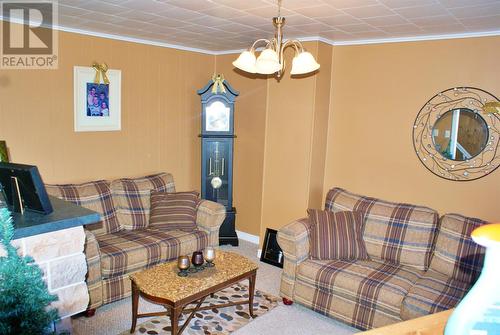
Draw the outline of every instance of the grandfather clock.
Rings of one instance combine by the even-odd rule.
[[[202,198],[220,203],[226,207],[226,218],[220,229],[219,244],[230,244],[238,247],[238,239],[235,228],[235,218],[236,210],[232,205],[233,175],[233,156],[234,130],[234,102],[239,93],[232,88],[222,75],[214,75],[211,81],[203,88],[197,91],[201,98],[202,109],[201,118],[201,150],[202,154],[201,161],[201,194]]]

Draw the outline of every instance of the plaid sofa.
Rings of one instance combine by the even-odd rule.
[[[219,229],[225,217],[225,209],[222,205],[206,200],[199,201],[196,219],[197,229],[191,232],[152,227],[148,227],[150,208],[150,194],[152,190],[163,192],[175,192],[175,185],[171,174],[162,173],[133,179],[125,178],[111,181],[99,180],[80,184],[46,185],[47,190],[50,195],[72,202],[100,213],[101,222],[85,226],[86,239],[85,250],[88,270],[86,280],[90,298],[88,309],[94,309],[108,303],[122,299],[132,294],[129,276],[133,273],[160,263],[175,259],[180,255],[185,255],[209,246],[217,246],[219,239]]]
[[[481,270],[485,250],[470,239],[471,230],[486,222],[456,214],[446,214],[440,218],[435,210],[426,207],[385,201],[355,194],[339,188],[333,188],[328,192],[325,203],[325,210],[333,211],[358,210],[364,212],[366,220],[363,237],[370,260],[313,260],[309,256],[311,224],[307,218],[297,220],[280,229],[278,233],[278,242],[284,253],[284,267],[281,280],[280,295],[361,330],[365,330],[433,313],[454,307],[473,285]]]

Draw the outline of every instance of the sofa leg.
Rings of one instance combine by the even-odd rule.
[[[92,309],[87,309],[84,313],[85,317],[89,318],[94,316],[96,311],[96,309],[94,308]]]
[[[284,304],[288,306],[293,304],[293,301],[283,297],[282,300]]]

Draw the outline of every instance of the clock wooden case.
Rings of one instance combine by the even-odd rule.
[[[234,102],[239,93],[232,88],[229,83],[220,76],[216,76],[203,88],[197,91],[201,98],[202,111],[201,116],[201,160],[201,198],[217,202],[225,206],[226,210],[226,218],[220,229],[220,244],[230,244],[234,246],[238,246],[238,239],[235,227],[236,210],[233,206],[232,192],[233,188],[233,173],[234,135]]]

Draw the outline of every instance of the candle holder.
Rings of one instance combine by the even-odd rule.
[[[193,264],[194,268],[190,269],[189,271],[194,273],[199,271],[203,270],[203,265],[204,261],[203,254],[201,251],[196,251],[192,253],[191,263]]]
[[[190,261],[188,256],[180,256],[178,257],[177,266],[180,271],[178,272],[178,276],[182,277],[186,277],[188,274],[188,270],[190,267]]]
[[[215,249],[212,247],[207,247],[205,250],[204,256],[206,263],[205,267],[213,267],[215,266],[214,262],[215,258]]]

